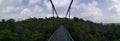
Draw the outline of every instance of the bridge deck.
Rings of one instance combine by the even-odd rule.
[[[62,24],[54,33],[50,38],[48,41],[74,41],[67,30],[65,28]]]

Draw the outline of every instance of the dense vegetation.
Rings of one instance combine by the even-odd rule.
[[[102,23],[95,23],[90,21],[86,21],[82,19],[79,19],[75,17],[76,18],[71,19],[63,18],[44,18],[46,19],[38,18],[30,18],[25,20],[19,21],[15,21],[14,19],[4,20],[4,18],[1,22],[0,20],[0,41],[47,41],[53,33],[61,23],[64,23],[65,27],[67,28],[70,33],[72,37],[75,41],[120,41],[120,25],[111,24],[107,25],[103,25]]]

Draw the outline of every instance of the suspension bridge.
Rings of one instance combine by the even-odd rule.
[[[74,41],[67,30],[68,29],[64,29],[66,28],[62,25],[59,26],[59,27],[50,38],[48,41]]]
[[[74,41],[70,34],[64,26],[65,25],[60,25],[58,28],[48,40],[49,41]],[[54,18],[55,13],[58,18],[59,16],[56,9],[55,8],[54,4],[53,4],[52,0],[50,0],[51,6],[52,4],[52,10],[53,16]],[[71,0],[70,4],[66,13],[65,17],[67,18],[68,14],[69,16],[69,20],[70,18],[70,14],[71,6],[73,2],[73,0]]]

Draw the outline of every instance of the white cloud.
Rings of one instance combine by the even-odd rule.
[[[2,4],[3,0],[0,0],[0,6]]]
[[[29,5],[35,4],[41,1],[42,0],[29,0]]]
[[[20,15],[18,15],[20,19],[26,19],[32,17],[42,18],[46,16],[42,13],[39,13],[43,10],[42,9],[40,6],[36,5],[35,7],[31,8],[26,8],[21,11]]]
[[[17,20],[21,20],[26,19],[32,17],[42,18],[45,17],[45,14],[41,13],[42,9],[40,6],[37,5],[31,8],[19,7],[11,6],[7,6],[7,8],[6,8],[2,10],[1,9],[0,16],[1,16],[0,19],[8,19],[13,18]],[[24,8],[24,9],[23,10],[23,8]],[[8,18],[8,16],[9,16],[9,17]]]
[[[105,23],[120,23],[119,19],[120,21],[120,0],[110,0],[113,2],[109,4],[111,4],[111,7],[108,8],[108,12],[109,10],[111,14],[109,15],[111,16],[106,16],[105,19]]]
[[[26,8],[22,10],[20,14],[24,14],[24,15],[28,14],[32,14],[31,10],[27,8]]]
[[[47,0],[48,1],[44,1],[44,5],[46,6],[48,10],[52,10],[52,8],[51,3]]]
[[[52,0],[53,4],[54,4],[55,8],[59,10],[58,8],[63,9],[69,6],[71,0]],[[44,0],[44,4],[46,5],[47,9],[51,10],[52,8],[51,4],[49,0],[45,1],[47,0]]]
[[[0,0],[0,14],[1,18],[0,16],[1,19],[5,18],[5,19],[11,17],[11,15],[18,13],[19,10],[23,8],[22,7],[21,4],[22,0]],[[8,16],[9,16],[10,17],[8,17]]]
[[[120,14],[120,0],[112,0],[113,2],[111,7],[109,8],[108,8],[112,13],[116,14]]]
[[[120,0],[110,0],[116,3],[114,4],[119,4],[120,2]]]
[[[27,4],[22,2],[24,1],[20,0],[0,0],[0,19],[4,19],[2,18],[6,19],[13,18],[17,20],[28,19],[26,18],[33,17],[42,18],[46,17],[50,17],[52,16],[51,12],[52,14],[52,9],[51,11],[52,8],[50,3],[49,0],[29,0],[28,2],[29,6],[21,5],[23,4]],[[119,19],[120,21],[120,0],[109,0],[113,2],[111,5],[111,7],[107,10],[111,11],[107,13],[112,13],[109,17],[106,13],[106,16],[104,12],[104,15],[102,12],[104,11],[98,7],[99,5],[97,1],[95,0],[90,0],[93,2],[83,3],[85,2],[81,3],[81,0],[74,0],[71,11],[72,16],[71,14],[72,19],[73,17],[73,16],[85,19],[86,20],[90,20],[96,22],[101,22],[108,23],[112,22],[116,23],[120,22]],[[52,0],[57,10],[59,15],[61,18],[65,17],[66,10],[68,9],[69,4],[71,0]],[[46,8],[47,6],[47,10]]]
[[[101,22],[102,20],[103,13],[102,15],[101,10],[101,9],[97,7],[98,5],[99,4],[95,1],[93,1],[87,4],[83,3],[78,3],[78,1],[75,1],[76,3],[75,2],[73,8],[76,10],[82,10],[82,12],[77,11],[79,12],[79,13],[77,17],[82,18],[86,20],[90,20],[96,22]]]
[[[34,13],[35,12],[40,12],[44,9],[43,8],[37,5],[33,8]]]
[[[57,7],[64,7],[69,5],[71,0],[53,0],[53,4]]]

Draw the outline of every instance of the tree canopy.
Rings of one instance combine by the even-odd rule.
[[[54,32],[58,27],[60,25],[64,23],[64,25],[67,29],[72,37],[75,41],[120,41],[120,25],[112,24],[107,24],[105,25],[101,23],[96,23],[86,20],[86,21],[82,19],[80,19],[76,17],[72,19],[62,18],[56,18],[52,17],[50,18],[44,18],[46,19],[40,18],[30,18],[25,20],[17,21],[16,21],[13,19],[6,20],[4,19],[0,21],[0,41],[47,41]]]

